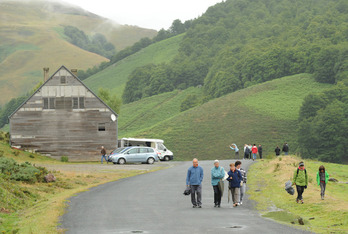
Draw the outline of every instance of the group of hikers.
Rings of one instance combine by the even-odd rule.
[[[243,204],[243,198],[246,190],[247,172],[241,167],[243,162],[239,161],[230,164],[230,169],[227,173],[220,165],[219,161],[215,159],[214,165],[211,169],[211,182],[214,193],[214,207],[219,208],[221,207],[221,200],[224,190],[224,180],[228,180],[228,202],[230,199],[230,195],[232,195],[232,201],[233,207],[239,206]],[[203,168],[198,165],[198,158],[193,158],[193,165],[188,169],[186,179],[186,185],[187,187],[184,194],[191,194],[191,201],[194,208],[202,208],[202,183],[204,175]],[[294,172],[292,183],[292,186],[296,186],[297,195],[296,202],[302,204],[304,203],[303,194],[308,185],[308,176],[307,171],[305,168],[304,162],[300,161],[298,168]],[[317,173],[317,183],[321,189],[320,195],[322,200],[324,200],[326,185],[329,179],[329,175],[324,166],[322,165]]]
[[[260,143],[257,147],[256,144],[245,144],[244,147],[244,159],[252,159],[253,161],[257,159],[257,155],[259,155],[259,158],[262,159],[263,153],[262,145]],[[276,156],[279,156],[282,150],[283,153],[284,151],[284,155],[288,155],[289,151],[289,147],[288,143],[285,142],[281,150],[278,145],[275,149]],[[239,159],[239,149],[235,143],[234,143],[229,146],[230,148],[231,149],[235,151],[235,158],[238,159]]]
[[[228,197],[232,196],[232,202],[234,207],[237,206],[242,205],[243,199],[244,194],[246,189],[247,175],[246,171],[242,168],[241,169],[242,162],[238,161],[230,164],[230,169],[227,173],[222,166],[221,168],[219,161],[215,159],[214,165],[211,170],[211,183],[213,188],[214,194],[214,207],[220,208],[221,204],[221,198],[223,194],[224,188],[224,180],[227,180],[229,183],[229,192]],[[193,165],[188,170],[186,180],[187,190],[189,190],[191,194],[191,201],[194,208],[202,208],[202,183],[204,174],[203,173],[203,168],[198,165],[198,159],[194,158],[193,161]]]

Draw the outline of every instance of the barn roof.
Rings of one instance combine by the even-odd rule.
[[[21,107],[37,93],[42,87],[46,85],[47,82],[55,76],[55,74],[63,68],[68,72],[76,79],[89,91],[100,101],[114,114],[117,116],[119,115],[111,108],[101,99],[88,87],[76,76],[68,69],[63,65],[57,70],[57,71],[50,76],[50,78],[45,81],[36,91],[21,104],[8,118],[10,119]]]

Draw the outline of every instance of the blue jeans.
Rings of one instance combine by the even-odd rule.
[[[253,152],[253,159],[256,159],[257,155],[258,154],[254,154]]]
[[[106,157],[106,155],[102,155],[101,158],[101,163],[103,163],[103,159],[104,157],[105,161],[109,162],[108,161]]]
[[[288,155],[288,152],[284,152],[285,155]]]

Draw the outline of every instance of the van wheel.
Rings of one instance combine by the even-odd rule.
[[[154,158],[149,158],[147,161],[148,164],[153,164],[155,162]]]
[[[164,159],[164,161],[169,161],[169,159],[170,161],[169,156],[165,156]]]
[[[118,160],[118,163],[122,165],[126,163],[125,159],[121,158]]]

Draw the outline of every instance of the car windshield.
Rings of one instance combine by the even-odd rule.
[[[119,153],[120,153],[126,150],[128,148],[123,147],[125,148],[118,148],[113,151],[112,154]]]

